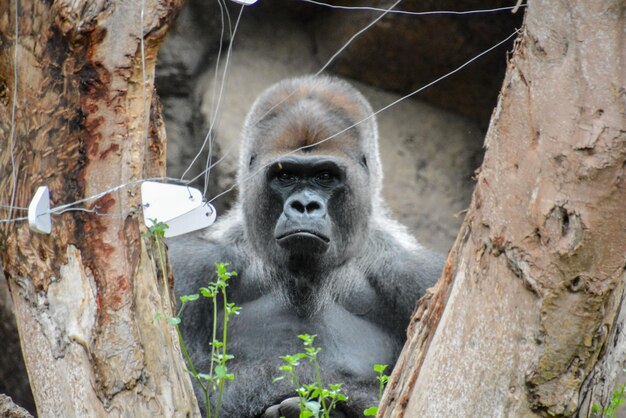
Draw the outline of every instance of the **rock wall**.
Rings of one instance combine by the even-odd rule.
[[[331,55],[353,34],[373,20],[381,12],[336,10],[291,0],[262,1],[245,9],[236,35],[229,64],[224,77],[225,49],[216,70],[216,52],[219,46],[220,12],[216,4],[206,5],[197,0],[191,2],[162,48],[157,84],[163,102],[168,132],[168,174],[179,178],[187,168],[210,130],[212,115],[218,107],[218,116],[211,132],[214,137],[213,162],[221,160],[211,172],[207,196],[212,197],[231,187],[235,180],[240,130],[245,115],[256,96],[272,84],[284,78],[317,72]],[[409,227],[422,243],[445,253],[454,239],[473,190],[472,174],[482,159],[482,140],[497,94],[505,64],[505,48],[501,48],[444,83],[434,86],[413,99],[406,100],[379,115],[381,150],[385,172],[385,198],[393,214]],[[506,37],[522,17],[500,12],[495,14],[460,16],[424,16],[389,15],[354,41],[329,67],[346,77],[370,99],[375,110],[381,108],[409,92],[455,68],[469,58]],[[503,1],[478,1],[402,2],[403,10],[449,9],[466,10],[504,6]],[[237,194],[235,190],[215,201],[220,212],[229,208]],[[205,153],[191,168],[185,178],[193,178],[206,167],[206,148]],[[233,26],[240,8],[236,5],[229,8]],[[218,95],[223,78],[226,83],[217,107]],[[199,22],[198,15],[214,17]]]

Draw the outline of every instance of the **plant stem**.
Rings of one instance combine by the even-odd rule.
[[[211,357],[209,373],[210,376],[213,376],[213,372],[215,357],[216,350],[214,342],[215,342],[217,333],[217,297],[214,293],[212,297],[213,309],[213,322],[211,342]]]
[[[161,239],[159,236],[155,236],[154,239],[160,264],[163,281],[166,297],[167,303],[171,305],[172,302],[169,290],[169,284],[167,278],[167,272],[165,268],[165,258],[164,251],[161,245]]]
[[[319,365],[317,359],[317,354],[313,354],[313,360],[317,382],[318,389],[320,392],[320,403],[324,412],[324,414],[325,418],[329,418],[329,412],[330,412],[327,408],[325,404],[325,400],[322,394],[323,384],[322,386],[321,374],[319,369]]]
[[[221,290],[223,298],[223,310],[224,314],[223,323],[223,334],[222,349],[221,364],[225,367],[227,359],[227,333],[229,318],[229,314],[227,308],[227,304],[226,283]],[[217,403],[216,408],[216,418],[218,415],[221,407],[221,403],[223,395],[224,389],[225,377],[221,377],[219,381],[219,391]]]
[[[208,402],[208,385],[203,384],[202,380],[200,379],[191,359],[186,346],[183,339],[182,334],[178,325],[175,325],[175,330],[176,330],[180,346],[184,357],[188,367],[195,381],[199,384],[205,395],[205,399],[207,403],[207,418],[210,418],[211,415],[210,410],[210,405]],[[183,303],[179,312],[181,314],[185,304]]]

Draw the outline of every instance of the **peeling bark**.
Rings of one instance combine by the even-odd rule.
[[[7,418],[32,418],[32,415],[27,411],[14,403],[11,398],[3,394],[0,394],[0,416]]]
[[[487,151],[477,181],[472,203],[440,281],[430,294],[422,300],[413,319],[408,340],[384,396],[380,417],[588,416],[594,403],[606,405],[614,386],[626,380],[623,373],[626,345],[623,329],[626,316],[623,306],[626,257],[626,97],[624,62],[626,58],[625,4],[622,0],[543,2],[529,1],[525,25],[508,66],[507,74],[485,143]]]
[[[134,185],[78,206],[87,210],[53,215],[51,235],[33,233],[25,222],[0,223],[0,256],[10,286],[23,350],[39,414],[43,416],[188,416],[198,413],[188,376],[184,373],[176,336],[167,325],[153,321],[156,311],[171,315],[171,305],[156,277],[156,268],[140,235],[142,224],[138,186]],[[183,0],[146,0],[141,28],[141,2],[105,1],[71,1],[37,2],[15,0],[0,3],[0,76],[0,202],[26,208],[38,185],[48,185],[53,208],[137,179],[164,174],[165,138],[158,100],[153,93],[154,69],[158,47]],[[14,146],[11,153],[11,116],[14,86],[13,67],[16,63],[18,75]],[[16,40],[14,19],[16,2],[19,8],[19,33]],[[15,217],[16,212],[0,207],[0,218]],[[141,37],[145,44],[145,76],[142,70]],[[12,153],[18,174],[14,183]],[[13,60],[16,42],[18,59]],[[16,186],[15,201],[10,200]]]

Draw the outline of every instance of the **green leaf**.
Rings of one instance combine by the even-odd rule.
[[[172,317],[167,319],[167,323],[172,326],[177,325],[181,323],[181,319],[177,317]]]
[[[148,219],[154,224],[148,228],[148,229],[150,236],[163,238],[164,236],[165,230],[169,228],[167,224],[162,222],[158,222],[157,219]]]
[[[276,383],[283,380],[286,376],[282,375],[284,376],[281,376],[277,377],[272,380],[273,383]]]
[[[183,303],[185,303],[197,300],[200,296],[199,294],[191,294],[189,295],[184,295],[180,297],[180,301]]]
[[[297,337],[303,341],[304,341],[304,345],[307,346],[311,346],[313,343],[317,335],[303,334],[299,335]]]
[[[378,412],[378,407],[374,406],[375,407],[370,407],[364,410],[364,415],[367,416],[376,416]]]
[[[315,401],[309,401],[304,403],[305,407],[308,411],[310,411],[316,416],[318,415],[321,409],[321,406],[319,402]]]
[[[233,303],[228,303],[226,306],[226,312],[229,314],[239,315],[241,308],[237,306]]]
[[[215,292],[211,289],[206,287],[201,287],[200,290],[201,295],[207,298],[211,298],[215,296]]]
[[[212,381],[213,379],[213,377],[211,375],[203,373],[198,373],[197,376],[199,378],[206,381]]]
[[[223,378],[227,375],[227,369],[225,366],[221,365],[217,365],[215,368],[215,374],[218,378],[222,379]]]
[[[383,364],[376,364],[373,366],[373,370],[379,373],[383,373],[388,366],[389,365]]]
[[[287,363],[292,366],[297,366],[301,363],[298,361],[305,357],[307,356],[303,353],[299,353],[292,356],[287,355],[285,356],[280,356],[280,358],[284,360]]]

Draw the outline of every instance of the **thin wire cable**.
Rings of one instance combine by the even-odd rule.
[[[14,206],[8,205],[1,205],[0,203],[0,208],[7,209],[19,210],[23,211],[27,211],[29,209],[27,208]]]
[[[18,75],[18,59],[19,37],[19,0],[14,0],[15,10],[15,34],[14,57],[13,67],[14,77],[13,96],[11,118],[11,127],[9,139],[10,143],[9,143],[12,172],[12,189],[8,219],[12,218],[15,203],[17,188],[17,169],[15,161],[15,125],[17,101]]]
[[[5,223],[10,223],[15,222],[24,221],[28,220],[28,217],[15,217],[17,218],[0,219],[0,224]]]
[[[221,55],[223,44],[223,39],[225,27],[224,10],[227,7],[222,0],[218,0],[218,4],[220,9],[221,27],[218,54],[215,66],[210,105],[214,107],[211,110],[211,118],[209,124],[209,126],[213,125],[215,118],[217,118],[218,109],[216,105],[216,94],[218,82],[219,70],[221,59]],[[207,159],[207,163],[204,170],[207,171],[210,165],[212,159],[213,149],[213,145],[215,137],[214,133],[209,130],[205,139],[205,143],[208,137],[209,140],[209,146]],[[230,14],[228,14],[229,37],[229,41],[232,41],[232,23],[230,18]],[[208,171],[205,180],[205,194],[206,192],[206,185],[209,183],[210,171]],[[192,163],[181,177],[181,180],[194,163]],[[198,152],[201,153],[202,149]]]
[[[222,80],[220,94],[215,108],[214,119],[211,124],[210,131],[210,135],[211,135],[209,144],[210,146],[205,167],[206,176],[204,180],[203,197],[207,194],[209,185],[211,172],[210,168],[211,164],[213,150],[213,146],[221,120],[222,107],[221,106],[221,100],[223,96],[222,92],[228,82],[229,74],[228,68],[232,52],[232,48],[234,41],[234,37],[238,27],[245,6],[242,5],[233,31],[231,31],[231,39],[227,53],[227,57]],[[229,17],[229,29],[230,27],[230,14]]]
[[[54,215],[59,215],[67,212],[74,211],[93,212],[101,216],[121,216],[123,215],[107,214],[97,212],[98,208],[76,208],[72,207],[79,204],[97,200],[107,195],[132,186],[148,181],[177,183],[186,186],[188,182],[184,182],[177,178],[165,177],[155,177],[133,180],[129,182],[115,186],[96,194],[65,204],[51,208],[47,211],[40,214],[39,216],[47,214]],[[4,223],[28,220],[28,217],[19,217],[21,218],[4,219],[0,219],[0,223]],[[12,207],[15,209],[24,210],[28,210],[28,208]],[[132,213],[136,210],[132,210],[127,213]]]
[[[315,74],[315,76],[319,76],[334,60],[337,56],[347,48],[356,38],[369,29],[386,15],[403,0],[398,0],[387,9],[380,9],[384,12],[363,28],[350,37],[339,50],[334,53],[326,62]],[[290,98],[294,93],[292,92],[269,109],[255,121],[255,125],[262,120],[278,106],[280,105]]]
[[[506,11],[515,11],[520,7],[526,7],[526,4],[520,4],[519,7],[516,5],[497,8],[461,11],[435,11],[415,12],[400,10],[394,10],[389,13],[395,14],[414,15],[420,16],[431,15],[462,15],[488,13]],[[357,11],[355,10],[376,11],[384,11],[387,9],[368,6],[348,6],[336,5],[314,0],[299,0],[299,1],[335,9],[350,10]]]
[[[488,49],[480,53],[453,70],[429,83],[394,101],[344,129],[332,135],[314,143],[300,147],[284,154],[282,154],[280,158],[297,153],[298,152],[321,144],[330,140],[364,122],[374,117],[380,113],[413,96],[428,88],[442,80],[456,73],[481,57],[505,43],[515,36],[519,31],[516,29],[512,34]],[[273,164],[276,160],[272,160],[262,166],[254,172],[240,181],[245,182],[254,177],[267,167]],[[207,203],[211,203],[218,198],[230,192],[236,188],[238,184],[237,183],[210,199]]]
[[[366,26],[353,35],[339,50],[334,53],[326,63],[316,74],[316,76],[320,74],[333,62],[335,58],[345,50],[353,41],[363,33],[369,29],[379,21],[385,16],[391,12],[402,0],[398,0],[387,9],[381,9],[382,13],[375,19]]]
[[[225,7],[222,3],[222,0],[218,0],[217,2],[220,8],[221,27],[218,51],[215,66],[215,71],[212,88],[211,97],[211,105],[209,126],[211,126],[213,118],[214,112],[215,95],[217,90],[219,71],[219,66],[221,62],[221,58],[223,45],[223,41],[225,29],[224,8]],[[211,134],[210,128],[207,133],[200,149],[192,161],[185,170],[181,176],[181,180],[184,180],[185,175],[189,172],[197,159],[201,154],[204,147]],[[232,39],[232,31],[231,26],[230,15],[228,21],[229,25],[230,39]],[[209,154],[211,151],[212,143],[209,141]]]
[[[152,178],[142,179],[138,179],[119,185],[115,186],[97,194],[83,198],[73,202],[55,207],[50,209],[49,213],[53,214],[65,209],[76,205],[81,203],[85,203],[91,201],[96,200],[106,195],[120,190],[124,188],[132,186],[148,181],[167,181],[177,183],[182,183],[178,178],[162,177],[154,177]]]
[[[349,46],[355,39],[374,25],[379,21],[390,11],[399,4],[403,0],[399,0],[387,9],[380,9],[384,12],[353,35],[348,39],[338,51],[334,53],[318,71],[313,75],[318,76],[333,62],[335,58]],[[207,173],[216,166],[228,156],[232,150],[233,145],[232,143],[224,154],[216,163],[211,165],[189,182],[195,181]],[[254,122],[254,126],[258,123],[273,110],[291,97],[294,93],[291,93],[271,107]],[[206,196],[206,187],[203,195]],[[205,181],[205,187],[208,182],[209,181]]]
[[[220,108],[223,95],[225,80],[229,65],[232,52],[232,48],[242,14],[245,6],[242,5],[232,33],[227,51],[225,67],[222,73],[222,78],[217,102],[215,107],[216,111]],[[184,180],[184,177],[187,173],[190,170],[201,155],[204,149],[212,135],[217,117],[216,117],[211,120],[209,128],[204,141],[200,149],[190,164],[181,177],[181,180]]]
[[[232,149],[232,143],[231,145],[221,158],[219,158],[216,162],[212,164],[204,171],[199,174],[195,177],[188,181],[188,184],[191,184],[197,180],[204,175],[206,170],[210,170],[212,169],[224,160],[229,154]]]

